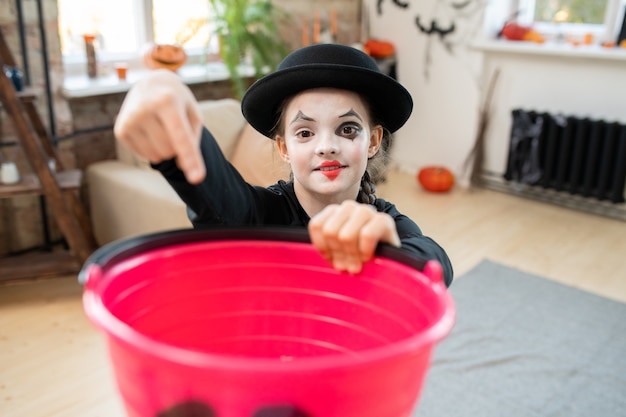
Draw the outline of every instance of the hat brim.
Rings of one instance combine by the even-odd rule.
[[[403,126],[408,119],[412,111],[413,103],[410,93],[393,78],[383,73],[357,67],[337,64],[305,64],[276,71],[258,80],[247,90],[242,99],[242,112],[247,121],[258,131],[267,137],[271,136],[277,122],[279,107],[285,99],[308,89],[321,88],[335,88],[357,92],[366,98],[374,115],[387,129],[393,133]]]

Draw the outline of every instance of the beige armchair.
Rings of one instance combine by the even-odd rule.
[[[148,162],[129,152],[121,143],[116,142],[118,159],[103,161],[90,165],[86,171],[86,177],[90,211],[94,233],[97,243],[101,245],[120,239],[153,232],[191,227],[184,204],[160,174],[149,166]],[[232,98],[200,102],[200,106],[205,125],[214,135],[226,157],[250,184],[266,186],[289,177],[289,167],[280,157],[276,151],[274,142],[263,136],[247,124],[241,113],[240,103]]]

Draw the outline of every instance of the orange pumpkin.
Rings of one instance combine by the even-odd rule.
[[[524,26],[514,22],[508,22],[502,27],[501,34],[505,39],[515,41],[522,41],[527,34],[532,28],[528,26]]]
[[[384,58],[389,57],[395,54],[395,48],[393,44],[389,42],[380,40],[370,39],[365,42],[364,47],[364,52],[371,56],[375,58]]]
[[[440,166],[428,166],[419,170],[417,177],[418,181],[425,190],[433,192],[447,192],[454,186],[455,178],[452,172],[447,168]]]
[[[144,63],[147,68],[152,69],[158,69],[162,68],[172,70],[170,71],[175,71],[185,64],[187,56],[183,48],[179,45],[165,44],[154,44],[147,49],[144,55]]]

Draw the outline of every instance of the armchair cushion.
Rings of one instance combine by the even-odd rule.
[[[246,124],[236,144],[232,157],[230,161],[246,180],[249,184],[264,186],[272,185],[281,179],[289,179],[291,171],[289,165],[282,159],[277,150],[274,141],[269,139],[254,129],[251,125]]]

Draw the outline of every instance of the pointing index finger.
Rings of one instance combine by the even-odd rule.
[[[195,184],[201,182],[206,174],[206,170],[199,146],[201,135],[202,123],[197,106],[187,104],[186,108],[178,109],[175,113],[176,116],[165,125],[168,134],[172,141],[172,146],[175,152],[177,165],[184,172],[185,176],[190,183]]]

